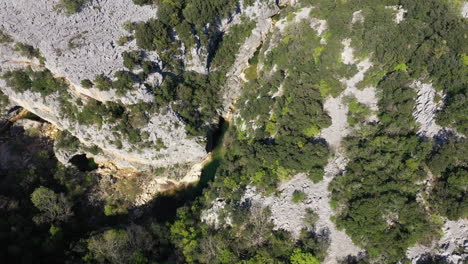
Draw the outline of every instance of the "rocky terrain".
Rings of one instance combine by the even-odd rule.
[[[408,249],[407,256],[412,262],[417,264],[422,263],[427,260],[429,256],[437,256],[447,263],[462,264],[468,258],[467,254],[468,246],[467,242],[468,232],[468,221],[465,219],[455,221],[448,221],[444,224],[442,237],[438,241],[433,241],[430,246],[417,245]]]
[[[171,192],[198,182],[203,171],[213,161],[221,162],[224,154],[215,155],[215,147],[224,148],[222,131],[219,140],[214,136],[226,121],[238,128],[228,137],[229,141],[255,141],[254,135],[257,131],[266,150],[277,139],[276,122],[273,107],[265,103],[270,120],[264,127],[258,116],[244,120],[239,102],[247,92],[247,84],[260,85],[258,77],[268,67],[265,80],[277,73],[282,79],[271,85],[271,89],[255,99],[283,97],[288,70],[277,71],[277,65],[267,65],[265,58],[279,46],[290,41],[286,34],[292,26],[306,25],[317,42],[312,60],[319,65],[333,26],[327,20],[313,16],[316,6],[306,6],[299,0],[273,0],[239,1],[236,9],[225,18],[213,22],[214,28],[202,27],[205,31],[213,30],[218,38],[228,36],[234,27],[249,21],[254,25],[247,38],[240,43],[232,65],[223,74],[223,83],[218,87],[220,102],[209,126],[208,136],[191,134],[187,120],[170,103],[155,110],[137,106],[156,103],[155,90],[167,84],[171,78],[189,71],[211,78],[217,69],[210,64],[216,54],[201,45],[201,37],[194,35],[196,45],[186,48],[182,42],[177,58],[183,64],[181,72],[164,72],[162,56],[155,51],[142,51],[144,59],[153,62],[156,69],[145,77],[146,83],[132,83],[132,87],[124,92],[113,89],[105,90],[82,85],[85,79],[94,80],[99,74],[108,77],[111,82],[119,79],[113,75],[127,69],[135,76],[144,72],[143,67],[133,71],[124,65],[123,53],[140,49],[134,39],[118,44],[120,38],[129,36],[124,24],[147,21],[157,18],[158,7],[154,5],[135,5],[132,0],[95,0],[88,2],[78,14],[68,14],[57,8],[60,0],[1,0],[0,5],[0,37],[9,37],[10,41],[0,42],[0,73],[15,71],[50,72],[55,79],[65,82],[66,89],[45,94],[31,89],[21,92],[6,78],[0,78],[0,95],[8,99],[5,105],[0,106],[9,113],[0,121],[0,132],[9,133],[8,140],[0,139],[0,170],[27,167],[40,148],[54,151],[56,160],[68,167],[72,165],[72,159],[78,155],[91,158],[99,165],[93,176],[97,182],[85,195],[96,208],[105,203],[105,216],[128,213],[128,209],[137,209],[131,217],[140,217],[158,194]],[[347,175],[348,160],[344,143],[345,138],[365,126],[380,124],[378,116],[382,92],[377,85],[362,87],[369,73],[379,67],[372,54],[356,56],[357,43],[350,38],[338,38],[333,61],[352,73],[336,79],[336,92],[323,79],[313,84],[317,103],[327,125],[319,128],[309,120],[312,132],[296,131],[305,141],[291,141],[300,153],[306,143],[323,143],[327,154],[322,165],[307,168],[323,171],[323,179],[313,181],[310,175],[281,167],[277,159],[275,170],[283,169],[287,175],[279,179],[269,196],[254,186],[254,180],[244,185],[230,182],[229,174],[222,184],[212,180],[199,188],[203,202],[183,201],[187,206],[173,225],[175,235],[194,236],[176,241],[178,247],[189,243],[212,241],[202,236],[233,225],[232,217],[225,210],[267,208],[271,210],[268,220],[272,229],[288,231],[294,244],[301,240],[301,230],[311,229],[329,244],[323,264],[335,264],[352,259],[364,259],[369,252],[344,230],[339,230],[335,222],[338,204],[332,204],[330,185],[337,178]],[[438,125],[437,113],[443,109],[447,95],[436,90],[430,80],[411,78],[411,87],[416,93],[414,108],[409,110],[419,127],[410,133],[416,139],[434,139],[435,145],[447,142],[450,137],[466,138],[455,129]],[[406,250],[406,258],[414,264],[421,264],[435,257],[452,264],[461,264],[468,259],[468,223],[465,218],[454,222],[440,216],[443,221],[442,236],[428,245],[415,245]],[[72,109],[84,112],[88,105],[107,106],[114,103],[132,110],[127,119],[135,118],[138,140],[132,140],[125,126],[132,122],[118,124],[112,117],[102,116],[101,121],[90,124],[80,122],[66,113]],[[408,11],[401,6],[383,6],[393,26],[405,24]],[[28,140],[35,137],[41,138],[26,149],[31,155],[20,157],[11,138]],[[367,111],[361,121],[351,124],[351,99]],[[227,199],[215,192],[229,187],[234,192],[246,189],[239,201]],[[351,27],[366,20],[366,11],[348,12]],[[428,175],[422,182],[427,184],[424,195],[428,194],[436,177],[424,165]],[[200,234],[193,224],[195,217],[188,217],[190,209],[207,229]],[[28,45],[40,53],[29,57],[17,45]],[[58,134],[68,135],[77,142],[60,144]],[[312,228],[305,220],[311,211],[318,216]],[[406,72],[406,63],[396,65],[392,72]],[[425,202],[425,210],[432,210],[420,191],[417,202]],[[468,2],[461,5],[462,17],[468,17]],[[287,114],[291,95],[280,109]],[[305,198],[298,202],[292,197],[299,191]],[[420,166],[414,159],[407,159],[405,165]],[[255,77],[247,78],[248,68],[254,69]],[[209,249],[211,255],[220,255],[219,251]],[[174,30],[170,38],[180,40]],[[34,118],[21,119],[30,112]],[[266,171],[254,171],[255,177]],[[125,204],[123,211],[116,205]],[[303,75],[311,74],[304,69]]]
[[[123,69],[123,60],[121,54],[125,51],[136,47],[134,41],[126,46],[120,46],[116,43],[119,38],[128,34],[122,26],[124,22],[131,22],[144,21],[154,17],[156,10],[148,6],[142,7],[133,4],[131,0],[105,0],[93,1],[78,14],[67,15],[63,13],[54,11],[60,0],[44,0],[36,1],[22,0],[18,1],[10,0],[0,2],[0,9],[2,13],[0,20],[2,30],[11,35],[15,41],[26,43],[33,46],[41,51],[42,56],[46,59],[45,66],[57,75],[66,77],[74,86],[78,86],[82,79],[93,79],[96,75],[101,73],[111,76],[117,71]]]
[[[148,95],[144,87],[139,86],[125,95],[117,95],[114,90],[102,91],[95,88],[83,88],[79,82],[84,79],[92,79],[98,74],[112,75],[123,68],[122,52],[136,48],[135,40],[120,47],[115,41],[127,34],[122,25],[128,21],[133,22],[144,21],[154,17],[156,10],[148,6],[142,7],[131,4],[131,0],[107,1],[94,1],[78,14],[68,15],[54,10],[59,1],[34,2],[30,1],[10,1],[2,2],[0,8],[6,16],[2,16],[0,23],[4,32],[17,42],[25,43],[39,49],[45,61],[43,65],[36,59],[24,57],[13,50],[13,43],[2,45],[0,54],[3,70],[19,69],[29,65],[36,69],[49,69],[54,75],[66,78],[70,85],[68,93],[72,97],[70,101],[93,99],[101,102],[112,101],[120,101],[125,104],[151,101],[152,97]],[[164,114],[151,115],[142,131],[149,134],[148,142],[137,151],[132,151],[132,144],[123,140],[123,147],[119,148],[112,143],[117,139],[112,131],[112,125],[106,123],[102,128],[80,125],[73,121],[62,117],[57,97],[64,95],[54,94],[44,98],[32,92],[20,94],[8,88],[5,82],[1,80],[4,93],[8,95],[12,101],[24,107],[63,130],[67,130],[87,146],[98,146],[103,152],[99,154],[90,154],[97,162],[105,163],[110,161],[120,168],[132,167],[142,170],[179,164],[199,164],[207,155],[200,140],[188,138],[180,119],[168,108]],[[247,65],[247,61],[253,54],[268,32],[271,22],[270,17],[278,12],[278,8],[272,3],[259,1],[253,6],[246,8],[224,23],[221,30],[229,30],[230,26],[240,23],[240,16],[244,15],[258,22],[250,38],[244,43],[228,78],[224,95],[224,106],[226,115],[239,95],[239,76]],[[206,73],[206,56],[198,50],[193,50],[187,68]],[[154,80],[154,84],[159,85],[163,79],[158,72],[149,77]],[[76,153],[66,153],[61,151],[58,159],[63,162]],[[158,152],[151,146],[161,139],[165,147]],[[158,54],[146,54],[150,58],[158,62]]]

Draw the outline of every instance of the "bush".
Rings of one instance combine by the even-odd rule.
[[[9,86],[16,91],[21,93],[30,90],[34,92],[40,93],[42,96],[46,96],[56,92],[62,92],[66,90],[68,86],[65,80],[61,78],[55,78],[49,70],[39,71],[34,71],[29,67],[24,70],[19,70],[12,72],[7,72],[1,77],[4,78]]]
[[[372,113],[371,112],[370,108],[366,105],[358,102],[359,101],[355,98],[347,98],[349,99],[345,99],[345,103],[348,104],[348,118],[347,120],[349,125],[352,126],[356,125],[356,124],[364,122],[367,116],[368,116]]]
[[[95,85],[96,88],[102,91],[107,91],[111,89],[112,87],[112,81],[108,78],[103,75],[97,75],[94,81]]]
[[[39,49],[35,49],[33,46],[22,43],[16,43],[15,46],[15,51],[19,52],[21,55],[27,57],[28,59],[37,58],[41,58],[41,55]]]
[[[153,249],[154,241],[150,234],[140,226],[135,225],[131,225],[125,229],[112,229],[93,236],[87,240],[87,246],[90,253],[87,257],[102,263],[106,261],[119,264],[130,263],[148,263],[148,260],[144,254]]]
[[[158,20],[152,19],[145,22],[137,23],[136,28],[135,37],[138,47],[143,49],[150,50],[156,50],[161,53],[168,48],[171,42],[171,38],[169,32],[169,28],[164,24]]]
[[[131,51],[127,52],[124,52],[123,55],[123,63],[125,67],[131,71],[137,66],[141,66],[141,65],[143,61],[142,53],[139,51]]]
[[[293,203],[300,203],[304,201],[307,197],[307,196],[304,192],[296,190],[295,190],[292,195],[292,199]]]
[[[1,77],[6,80],[8,86],[10,87],[17,92],[21,93],[31,89],[32,82],[29,76],[26,72],[19,70],[15,71],[6,73]]]
[[[80,12],[81,10],[84,6],[86,4],[90,1],[88,0],[60,0],[58,7],[60,9],[65,10],[66,14],[70,15],[76,13]]]
[[[242,24],[235,25],[230,28],[229,32],[224,35],[219,43],[214,57],[210,67],[219,71],[223,72],[227,72],[235,61],[235,57],[241,44],[250,36],[255,24],[253,21],[244,21]]]
[[[10,43],[13,42],[13,39],[6,33],[0,30],[0,44]]]
[[[94,85],[92,81],[88,79],[85,79],[81,81],[81,86],[85,88],[89,88],[88,89],[93,87],[93,85]]]

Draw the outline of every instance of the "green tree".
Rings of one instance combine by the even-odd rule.
[[[86,258],[95,260],[101,262],[107,261],[113,264],[139,263],[138,264],[148,263],[148,259],[144,254],[153,249],[154,241],[150,234],[143,227],[136,225],[131,225],[124,229],[112,229],[91,237],[87,240],[89,253]]]
[[[320,264],[320,262],[311,254],[306,252],[302,252],[302,250],[300,249],[295,249],[293,253],[290,258],[290,263],[293,264]]]
[[[67,220],[73,215],[71,202],[67,199],[63,193],[57,194],[52,190],[42,186],[39,186],[31,195],[31,200],[35,207],[39,209],[42,214],[35,217],[34,221],[38,223],[51,222],[62,222]]]

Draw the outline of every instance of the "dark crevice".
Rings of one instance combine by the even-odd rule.
[[[78,168],[78,170],[83,171],[81,172],[91,171],[95,170],[98,167],[93,158],[87,158],[86,154],[80,154],[72,157],[69,161],[72,164]]]
[[[223,136],[225,131],[224,130],[223,132],[226,121],[223,117],[219,117],[218,124],[214,125],[213,126],[208,132],[207,135],[207,144],[205,148],[206,152],[212,152],[219,144],[222,140],[222,136]]]

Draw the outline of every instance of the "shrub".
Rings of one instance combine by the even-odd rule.
[[[67,89],[68,86],[65,80],[60,78],[55,78],[50,71],[46,70],[42,71],[33,71],[30,67],[25,70],[19,70],[12,72],[8,72],[4,74],[2,78],[4,78],[9,86],[13,89],[18,92],[24,92],[28,90],[39,93],[43,96],[49,95],[55,92],[61,92]]]
[[[81,86],[85,88],[89,88],[88,89],[93,87],[93,85],[94,85],[92,81],[88,79],[85,79],[81,81]]]
[[[0,30],[0,44],[10,43],[13,42],[13,39],[6,33]]]
[[[60,0],[59,5],[58,3],[58,8],[64,10],[66,14],[70,15],[76,13],[80,12],[81,10],[84,6],[86,4],[90,1],[88,0]]]
[[[137,66],[141,66],[141,65],[143,61],[142,53],[139,51],[131,51],[127,52],[127,51],[123,53],[123,65],[131,71]]]
[[[123,36],[117,40],[117,45],[122,46],[129,42],[133,40],[133,37],[131,36]]]
[[[15,51],[19,52],[21,55],[26,57],[30,59],[35,58],[41,58],[41,55],[39,49],[35,49],[33,46],[22,43],[16,43],[15,46]]]
[[[301,191],[297,190],[295,190],[292,195],[292,199],[293,203],[300,203],[304,201],[307,197],[305,193]]]
[[[242,24],[235,25],[230,28],[229,32],[224,35],[219,43],[216,53],[211,64],[211,67],[219,71],[223,72],[227,72],[235,60],[236,55],[240,46],[245,39],[249,37],[256,24],[252,21],[244,21]]]
[[[158,20],[152,19],[145,22],[141,22],[136,25],[135,37],[138,47],[148,50],[156,50],[159,52],[166,50],[171,42],[171,38],[169,32],[169,28],[164,24]]]
[[[244,72],[245,76],[247,80],[252,80],[257,79],[257,65],[250,65]]]
[[[108,78],[103,75],[97,75],[94,81],[95,85],[96,88],[102,91],[107,91],[111,89],[112,87],[112,81]]]
[[[18,71],[8,72],[6,73],[1,77],[6,80],[8,86],[10,87],[17,92],[24,92],[30,89],[32,84],[32,82],[28,74],[25,72],[21,70],[16,70]]]

